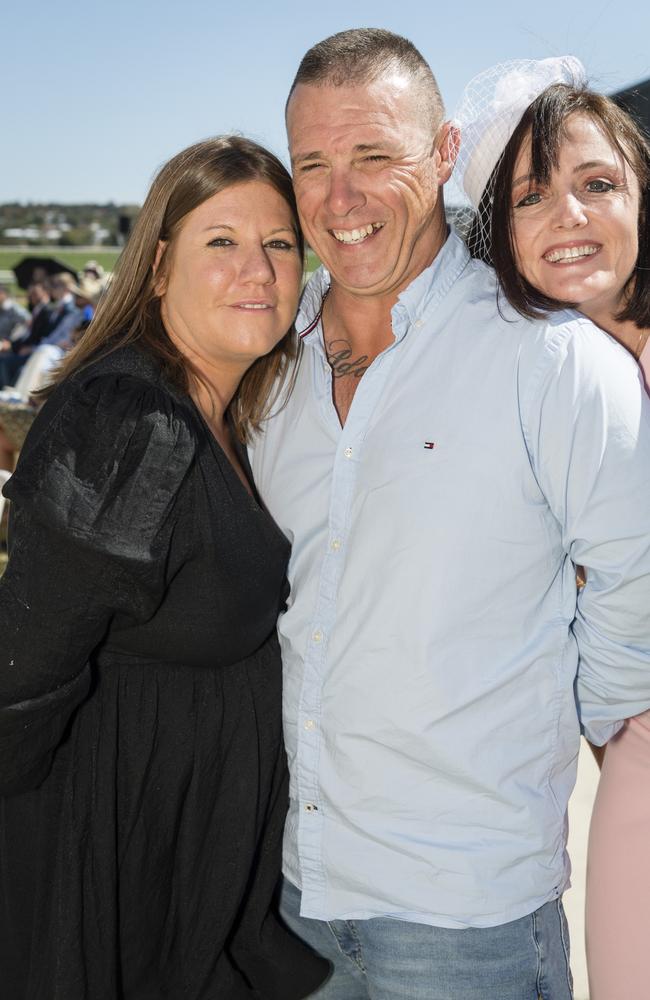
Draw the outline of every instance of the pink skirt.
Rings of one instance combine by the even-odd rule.
[[[650,711],[627,721],[615,738],[608,743],[591,822],[587,870],[586,925],[590,1000],[641,1000],[650,996]]]

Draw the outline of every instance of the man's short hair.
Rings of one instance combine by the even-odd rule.
[[[314,45],[303,57],[291,87],[287,101],[287,109],[294,91],[299,84],[322,86],[354,86],[370,83],[392,72],[399,72],[411,78],[419,88],[422,100],[422,110],[428,116],[431,129],[435,131],[444,119],[444,107],[437,83],[429,65],[415,46],[407,39],[384,29],[368,28],[358,28],[337,33]]]

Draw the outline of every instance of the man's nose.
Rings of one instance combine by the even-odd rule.
[[[333,169],[330,175],[327,200],[329,210],[336,216],[345,216],[355,209],[363,205],[365,201],[365,197],[359,185],[359,180],[350,168],[343,169]]]

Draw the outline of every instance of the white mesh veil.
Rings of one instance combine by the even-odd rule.
[[[574,87],[586,86],[586,74],[582,63],[573,55],[539,60],[523,59],[500,63],[474,77],[467,85],[452,120],[461,130],[460,148],[453,176],[457,185],[465,194],[478,214],[470,240],[470,251],[474,252],[480,243],[489,250],[492,192],[488,191],[485,200],[483,195],[506,145],[527,107],[551,84],[564,83]]]

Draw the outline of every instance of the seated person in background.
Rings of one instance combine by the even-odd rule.
[[[103,290],[100,281],[83,279],[78,285],[68,284],[69,291],[74,297],[75,310],[66,312],[57,325],[31,352],[22,357],[23,365],[14,388],[4,393],[0,392],[0,468],[13,469],[17,455],[17,444],[4,426],[5,418],[16,413],[17,408],[24,408],[30,401],[31,396],[46,384],[52,371],[76,343],[82,333],[89,325]]]
[[[98,281],[104,289],[106,287],[108,280],[108,276],[101,264],[94,260],[88,260],[85,264],[82,270],[82,279],[88,279],[92,281]]]
[[[29,313],[10,297],[8,285],[0,284],[0,387],[11,382],[19,365],[16,364],[15,346],[26,335],[30,318]]]
[[[26,291],[27,307],[32,319],[46,306],[51,302],[46,280],[32,280]]]
[[[48,280],[40,281],[32,281],[27,290],[27,304],[31,317],[27,339],[35,343],[39,342],[49,331],[51,326],[50,315],[51,299]]]
[[[49,290],[52,302],[49,308],[49,328],[46,334],[38,341],[39,345],[48,344],[58,345],[68,338],[72,330],[76,328],[81,318],[79,308],[75,301],[74,291],[77,287],[71,275],[63,271],[49,279]],[[36,345],[27,340],[22,350],[29,346],[33,349]]]
[[[25,397],[41,386],[33,384],[33,377],[28,378],[26,386],[22,376],[23,365],[38,352],[40,360],[34,366],[34,371],[48,370],[63,357],[65,350],[70,346],[73,335],[84,319],[84,308],[88,303],[88,299],[83,299],[83,306],[78,305],[74,293],[80,290],[69,273],[61,273],[52,277],[48,284],[52,302],[41,322],[29,330],[27,335],[21,342],[17,352],[19,361],[14,376],[16,391]],[[95,285],[91,294],[96,300],[100,296]],[[15,399],[16,393],[11,393],[7,399]],[[10,381],[3,385],[12,385]]]
[[[92,319],[97,305],[106,287],[104,283],[99,279],[86,277],[84,272],[80,281],[77,285],[72,285],[71,290],[74,297],[75,305],[81,312],[81,322],[77,328],[77,332],[86,328]]]

